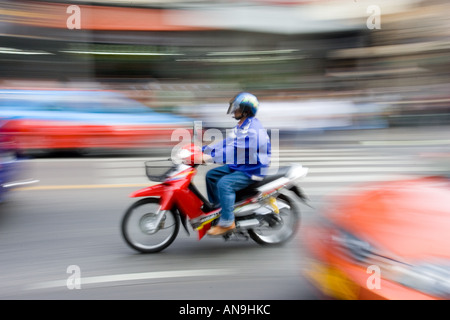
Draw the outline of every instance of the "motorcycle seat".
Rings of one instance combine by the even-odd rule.
[[[290,166],[284,166],[279,168],[275,174],[271,174],[264,177],[263,180],[254,182],[247,187],[243,189],[236,192],[236,202],[237,202],[244,199],[244,198],[257,193],[257,188],[263,185],[276,180],[277,179],[285,176],[291,168]]]
[[[261,186],[268,183],[285,176],[289,171],[292,168],[289,166],[282,166],[284,167],[279,167],[276,173],[268,175],[263,178],[263,180],[255,182],[248,186],[247,188],[256,189]]]

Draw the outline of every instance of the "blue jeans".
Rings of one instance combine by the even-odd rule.
[[[227,164],[222,166],[212,169],[206,173],[206,185],[209,201],[213,204],[220,204],[222,209],[220,218],[218,224],[219,226],[226,227],[230,226],[234,221],[234,216],[233,209],[235,202],[237,191],[243,189],[254,182],[250,177],[243,172],[239,171],[234,171],[229,168]]]

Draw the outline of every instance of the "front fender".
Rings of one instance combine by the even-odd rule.
[[[173,190],[169,187],[162,184],[159,184],[147,187],[134,192],[129,195],[133,198],[138,197],[160,197],[160,202],[161,210],[171,210],[173,205]]]
[[[144,197],[155,196],[159,197],[163,195],[165,193],[167,188],[162,184],[158,184],[156,185],[150,186],[139,190],[134,192],[129,195],[133,198],[138,197]]]

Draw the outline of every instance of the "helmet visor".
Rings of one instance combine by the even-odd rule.
[[[227,113],[227,114],[231,114],[235,112],[236,108],[237,110],[239,106],[235,103],[232,101],[231,103],[230,101],[229,107]]]

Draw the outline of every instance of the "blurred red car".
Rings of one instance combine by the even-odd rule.
[[[16,151],[15,147],[14,142],[10,137],[4,134],[4,127],[8,122],[4,119],[0,118],[0,203],[3,202],[6,195],[13,185],[15,185],[16,181],[19,177],[19,165],[18,160],[16,156]]]
[[[166,149],[176,145],[179,141],[171,141],[172,134],[175,129],[187,129],[192,128],[193,120],[173,114],[157,112],[148,107],[117,92],[89,90],[82,91],[76,90],[0,90],[0,117],[10,119],[4,129],[4,133],[13,137],[19,152],[24,153],[36,151],[75,150],[95,150]]]
[[[355,193],[332,201],[330,209],[324,211],[319,220],[305,231],[302,243],[307,247],[308,262],[304,272],[307,277],[322,293],[324,298],[369,300],[374,299],[407,300],[450,299],[450,179],[445,176],[423,177],[402,181],[391,181],[365,187]]]

